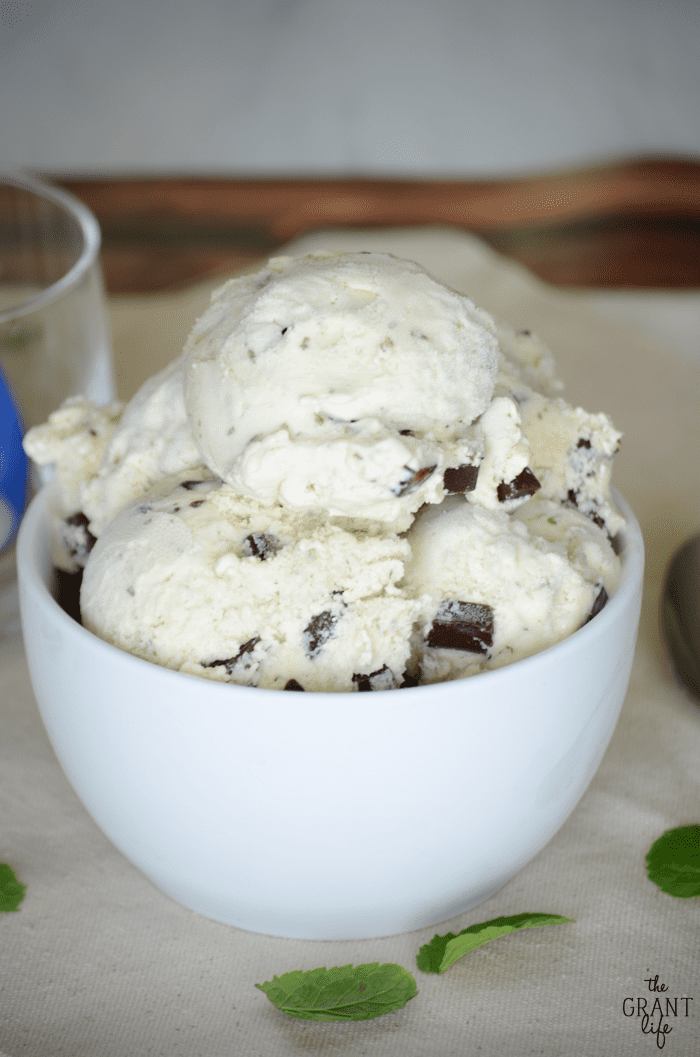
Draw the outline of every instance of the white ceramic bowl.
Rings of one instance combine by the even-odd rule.
[[[566,820],[593,777],[614,730],[629,680],[639,616],[644,544],[632,510],[618,497],[626,521],[622,584],[600,614],[564,642],[509,667],[449,683],[378,693],[298,694],[221,684],[163,669],[106,644],[68,617],[53,598],[46,488],[33,501],[19,531],[18,568],[23,626],[31,677],[43,720],[61,765],[82,802],[109,839],[166,894],[195,911],[237,927],[278,936],[329,939],[377,937],[412,930],[451,918],[487,898],[536,855]]]

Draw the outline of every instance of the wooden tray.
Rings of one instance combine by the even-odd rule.
[[[700,161],[690,159],[640,158],[588,168],[511,179],[469,181],[381,180],[377,179],[168,177],[66,178],[54,174],[49,177],[83,200],[95,214],[103,231],[103,264],[109,292],[147,292],[174,288],[266,258],[290,238],[313,229],[333,227],[410,226],[424,224],[451,225],[474,232],[504,254],[523,263],[543,279],[558,286],[700,288]]]

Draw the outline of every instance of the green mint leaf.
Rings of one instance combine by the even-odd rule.
[[[18,882],[13,870],[7,863],[0,863],[0,912],[8,912],[17,911],[26,891],[26,885]]]
[[[417,986],[412,974],[399,965],[390,963],[382,964],[376,962],[357,966],[349,965],[327,969],[323,967],[307,971],[298,970],[286,973],[262,984],[256,984],[279,1010],[294,1018],[318,1021],[350,1021],[371,1019],[402,1008],[417,994]]]
[[[420,970],[427,973],[442,973],[467,953],[496,938],[518,930],[569,922],[573,920],[558,915],[529,912],[507,917],[500,917],[476,924],[464,929],[458,934],[448,933],[443,936],[435,935],[431,942],[421,947],[417,956],[417,965]]]
[[[700,824],[680,827],[666,831],[651,847],[646,857],[647,871],[648,877],[665,893],[678,898],[688,898],[700,896]]]

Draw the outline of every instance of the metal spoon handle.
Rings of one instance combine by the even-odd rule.
[[[663,634],[678,677],[685,687],[700,699],[700,535],[693,536],[676,552],[669,566],[662,594],[661,619]]]

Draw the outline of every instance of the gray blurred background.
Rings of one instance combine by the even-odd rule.
[[[700,0],[277,0],[0,0],[0,165],[59,174],[195,174],[495,176],[594,163],[632,154],[700,155]]]

